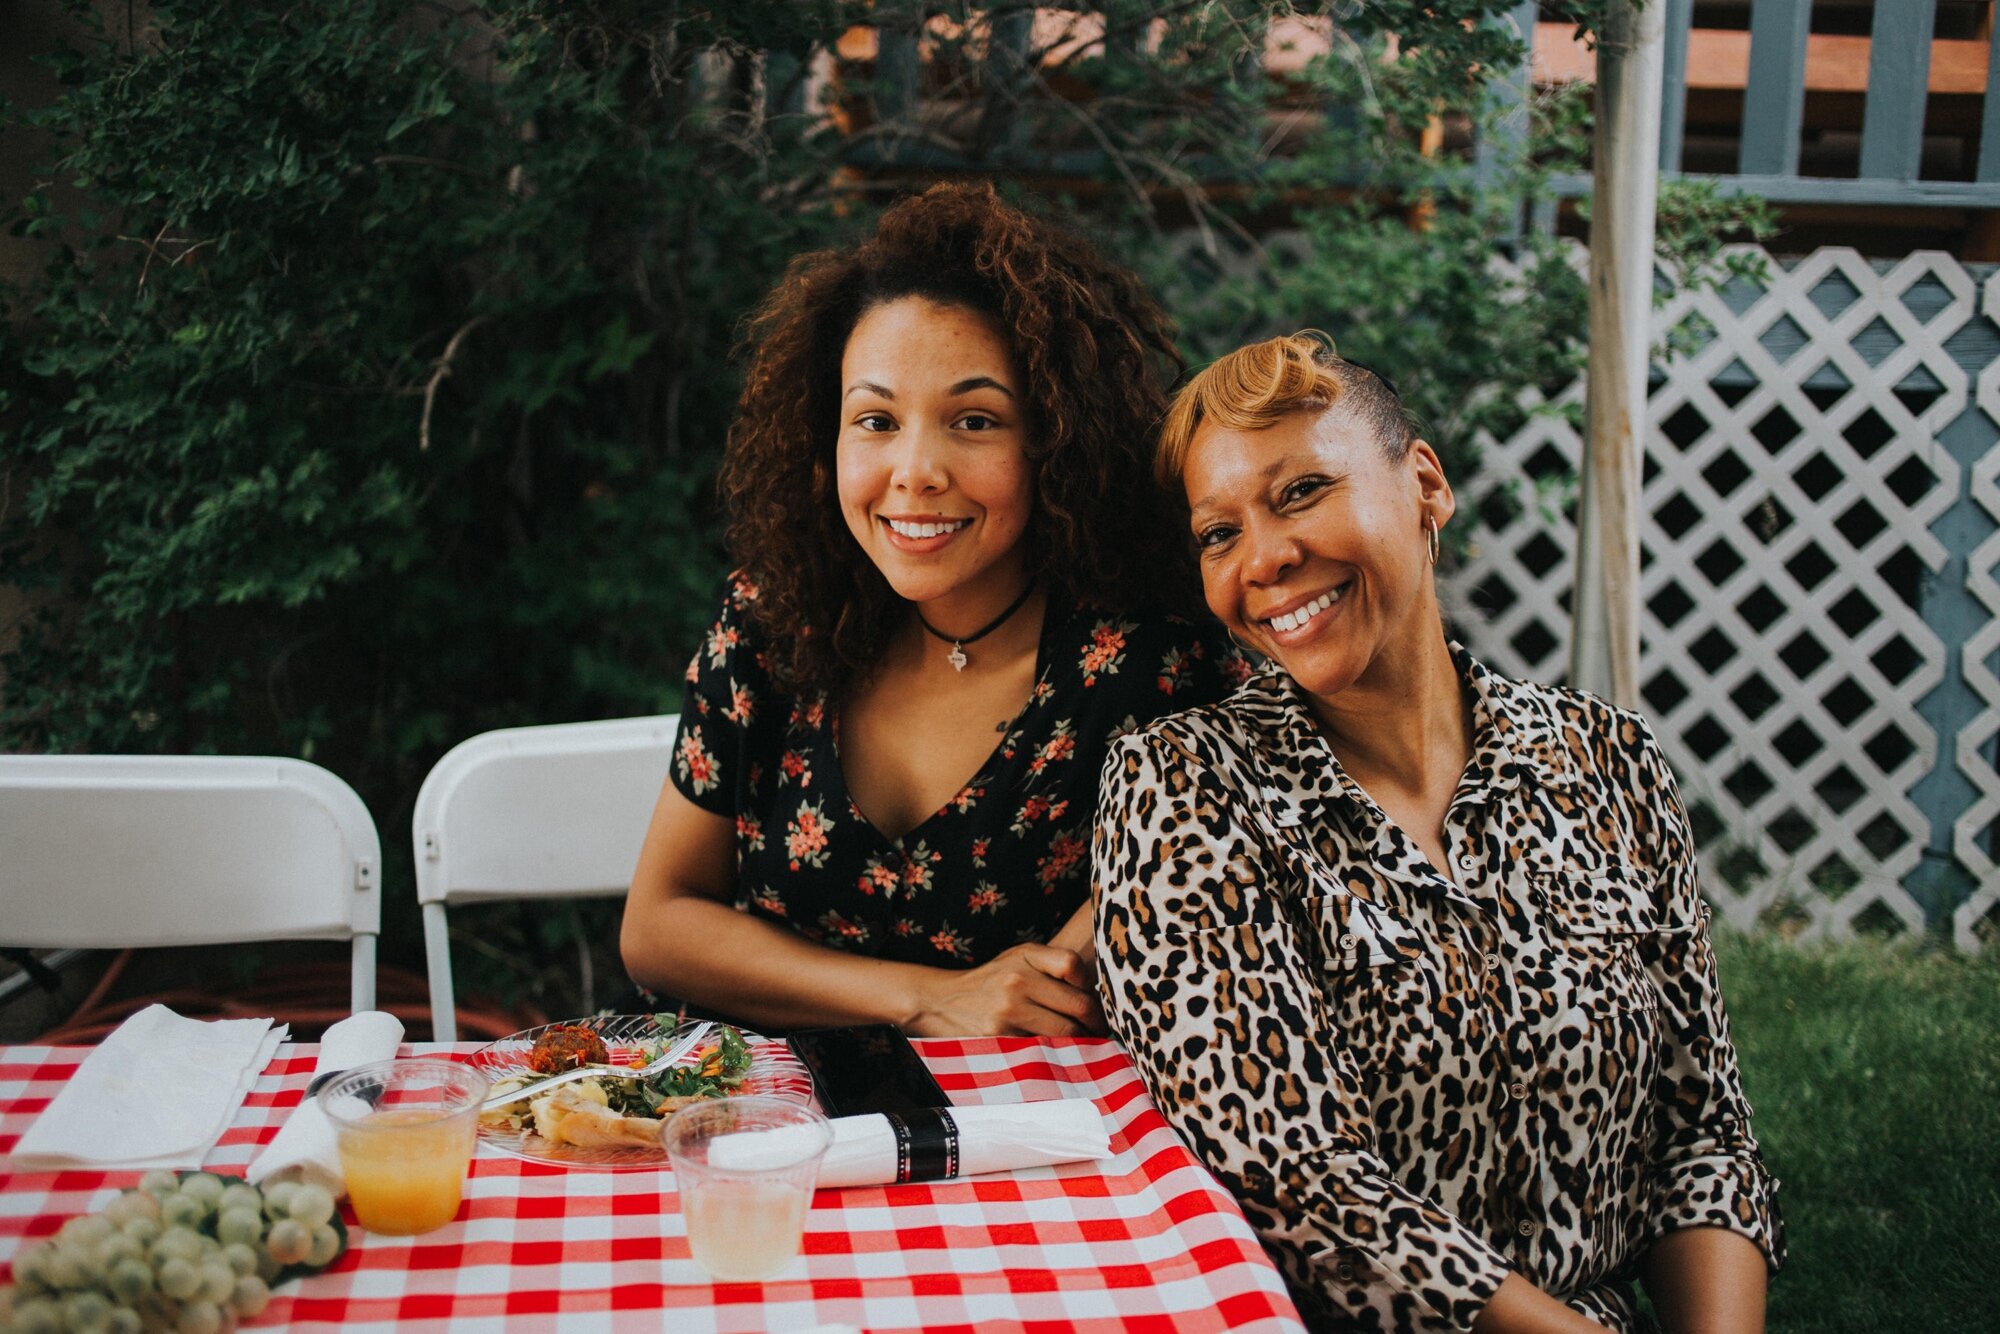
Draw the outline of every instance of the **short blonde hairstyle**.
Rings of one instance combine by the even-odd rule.
[[[1307,330],[1247,345],[1221,357],[1196,375],[1177,392],[1165,416],[1155,454],[1155,474],[1163,485],[1176,489],[1181,481],[1192,440],[1202,425],[1211,421],[1233,431],[1263,430],[1296,413],[1322,413],[1350,394],[1358,416],[1383,432],[1385,450],[1398,457],[1413,435],[1409,417],[1392,389],[1370,370],[1339,358],[1332,337],[1317,330]]]

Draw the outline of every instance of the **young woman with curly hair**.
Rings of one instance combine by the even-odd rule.
[[[1159,605],[1196,582],[1149,461],[1173,354],[1171,323],[1131,277],[1069,231],[1003,203],[988,186],[946,185],[893,205],[858,246],[800,257],[751,322],[753,356],[721,474],[736,570],[712,630],[690,666],[678,747],[636,870],[620,943],[634,981],[769,1028],[888,1020],[918,1035],[1102,1031],[1092,985],[1087,865],[1100,766],[1111,738],[1162,714],[1225,695],[1243,664],[1217,629],[1202,630]]]

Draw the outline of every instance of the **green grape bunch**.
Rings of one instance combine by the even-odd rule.
[[[183,1334],[221,1334],[265,1311],[274,1284],[323,1269],[339,1257],[346,1243],[332,1194],[319,1185],[275,1181],[262,1189],[212,1174],[153,1171],[97,1213],[68,1219],[52,1238],[25,1246],[13,1257],[13,1284],[0,1289],[0,1330],[23,1333],[177,1331]]]

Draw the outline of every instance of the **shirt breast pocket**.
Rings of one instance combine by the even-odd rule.
[[[1663,927],[1649,881],[1621,868],[1583,870],[1571,869],[1538,875],[1532,881],[1532,894],[1551,943],[1550,964],[1557,991],[1566,993],[1573,1008],[1594,1015],[1657,1014],[1661,998],[1644,965],[1642,950]]]
[[[1394,912],[1347,893],[1310,896],[1303,905],[1312,913],[1326,984],[1330,1022],[1334,1023],[1338,1037],[1364,1068],[1384,1073],[1436,1069],[1442,1050],[1440,1002],[1444,993],[1442,968],[1418,931]]]

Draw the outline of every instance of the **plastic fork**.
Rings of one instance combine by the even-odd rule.
[[[537,1097],[554,1087],[587,1078],[647,1079],[677,1065],[696,1049],[715,1027],[714,1023],[705,1021],[697,1024],[690,1034],[665,1050],[656,1058],[642,1067],[591,1064],[577,1067],[524,1086],[490,1096],[481,1106],[482,1113]]]

